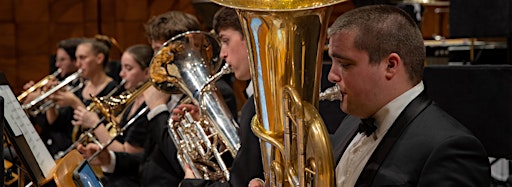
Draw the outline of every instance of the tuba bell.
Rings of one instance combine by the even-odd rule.
[[[236,9],[246,38],[251,66],[251,76],[253,81],[256,113],[251,125],[254,133],[261,141],[262,156],[266,182],[266,186],[334,186],[334,169],[332,147],[326,127],[316,109],[319,101],[321,62],[328,21],[332,8],[329,6],[345,0],[278,0],[274,1],[262,0],[212,0],[216,3]]]
[[[191,167],[197,177],[205,179],[225,181],[229,180],[229,171],[221,156],[225,153],[235,157],[240,147],[240,141],[236,129],[237,125],[219,92],[213,83],[222,75],[230,72],[229,66],[224,66],[220,72],[216,73],[222,61],[218,57],[220,46],[216,38],[205,32],[197,31],[191,31],[175,36],[164,44],[153,58],[150,67],[150,76],[153,83],[159,90],[170,93],[183,93],[200,109],[201,119],[197,122],[186,112],[181,121],[169,121],[169,133],[178,151],[177,157],[183,169],[186,163]]]

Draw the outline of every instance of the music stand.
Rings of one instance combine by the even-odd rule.
[[[2,120],[5,125],[4,130],[9,140],[13,146],[18,156],[28,175],[33,181],[35,186],[40,186],[46,177],[50,177],[51,175],[50,170],[55,166],[55,162],[41,140],[27,116],[22,109],[9,84],[3,72],[0,72],[0,96],[2,96],[4,100],[3,115]]]
[[[0,167],[2,171],[0,173],[0,178],[1,178],[0,182],[0,186],[4,186],[4,182],[5,176],[4,178],[5,173],[4,158],[3,152],[4,148],[3,143],[3,133],[4,132],[0,133],[0,144],[2,145],[0,148],[0,152],[2,153],[0,156]],[[4,99],[1,95],[0,97],[0,128],[3,129],[4,129]]]

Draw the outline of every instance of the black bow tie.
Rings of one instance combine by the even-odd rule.
[[[371,135],[377,128],[377,126],[375,124],[375,119],[373,118],[367,118],[365,119],[361,119],[362,122],[359,125],[358,131],[359,133],[364,132],[364,133],[367,137]]]

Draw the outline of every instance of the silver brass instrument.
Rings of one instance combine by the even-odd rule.
[[[248,47],[251,66],[251,73],[254,89],[256,113],[252,123],[252,130],[261,140],[262,157],[266,183],[267,186],[319,186],[334,186],[334,168],[331,142],[326,128],[317,110],[319,99],[319,89],[323,48],[331,5],[345,0],[212,0],[216,3],[236,9],[242,26]]]
[[[341,101],[342,99],[342,95],[340,91],[339,87],[337,84],[333,86],[328,88],[323,92],[322,92],[318,95],[320,96],[319,99],[321,101],[327,100],[328,101],[334,101],[338,100]]]
[[[186,111],[183,119],[179,121],[169,121],[169,131],[178,151],[178,159],[182,167],[188,164],[199,178],[224,181],[229,180],[229,172],[220,155],[229,152],[234,158],[240,147],[240,141],[236,129],[237,125],[216,87],[213,83],[222,75],[230,72],[228,65],[223,67],[222,71],[210,77],[219,67],[221,61],[217,56],[220,51],[219,41],[208,33],[197,31],[191,31],[176,36],[165,43],[152,60],[150,67],[150,76],[155,86],[161,90],[172,93],[183,93],[190,98],[194,104],[200,108],[201,120],[195,121]]]
[[[25,98],[26,97],[31,93],[43,87],[49,83],[51,79],[56,79],[57,75],[59,75],[62,71],[60,68],[51,74],[46,76],[42,79],[33,85],[18,96],[17,98],[19,102],[23,102]]]
[[[57,85],[53,87],[49,90],[41,95],[30,102],[21,106],[28,113],[33,116],[35,116],[39,114],[44,112],[55,105],[56,104],[52,101],[46,101],[45,99],[49,96],[57,91],[58,91],[66,86],[71,83],[78,80],[80,82],[77,86],[69,88],[68,87],[68,91],[73,92],[74,92],[79,89],[83,86],[83,81],[79,79],[81,79],[81,75],[82,71],[80,68],[78,71],[72,74],[67,77]]]

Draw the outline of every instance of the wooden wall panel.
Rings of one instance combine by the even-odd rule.
[[[17,58],[16,69],[17,73],[16,78],[17,81],[13,83],[10,81],[11,86],[16,87],[20,89],[20,92],[24,84],[31,80],[38,81],[44,77],[44,76],[48,75],[50,70],[49,63],[50,59],[48,54],[43,54],[41,55],[30,55],[24,56],[22,55]]]
[[[0,57],[5,58],[16,58],[16,42],[15,38],[16,36],[14,23],[0,23]]]
[[[44,22],[48,22],[49,20],[49,0],[39,0],[35,1],[31,0],[15,0],[14,3],[14,17],[16,22],[19,23],[25,23]]]
[[[5,72],[16,94],[21,93],[21,86],[30,80],[36,81],[50,73],[49,66],[50,56],[55,53],[57,43],[61,40],[73,37],[92,37],[97,34],[103,34],[115,38],[124,50],[133,44],[147,43],[143,25],[150,17],[172,10],[179,10],[196,15],[191,0],[110,0],[104,1],[96,0],[0,0],[0,71]],[[113,58],[120,58],[119,51],[113,50]]]
[[[55,23],[63,24],[68,23],[82,23],[84,20],[83,13],[84,15],[84,3],[80,0],[69,0],[65,1],[59,0],[53,0],[50,5],[49,8],[50,20]]]
[[[13,20],[14,20],[13,12],[14,8],[14,5],[13,1],[15,0],[0,0],[0,22],[9,22]]]
[[[16,63],[17,61],[16,54],[15,27],[14,23],[5,22],[1,22],[0,25],[0,71],[4,72],[8,81],[13,83],[18,82],[16,77],[17,75]],[[5,12],[0,12],[1,15]],[[14,89],[14,85],[13,86]]]
[[[148,18],[149,12],[150,12],[148,8],[148,2],[146,1],[134,0],[119,0],[121,1],[117,1],[117,8],[118,6],[115,17],[116,15],[117,20],[122,21],[130,21],[141,22],[139,21],[145,22]]]

